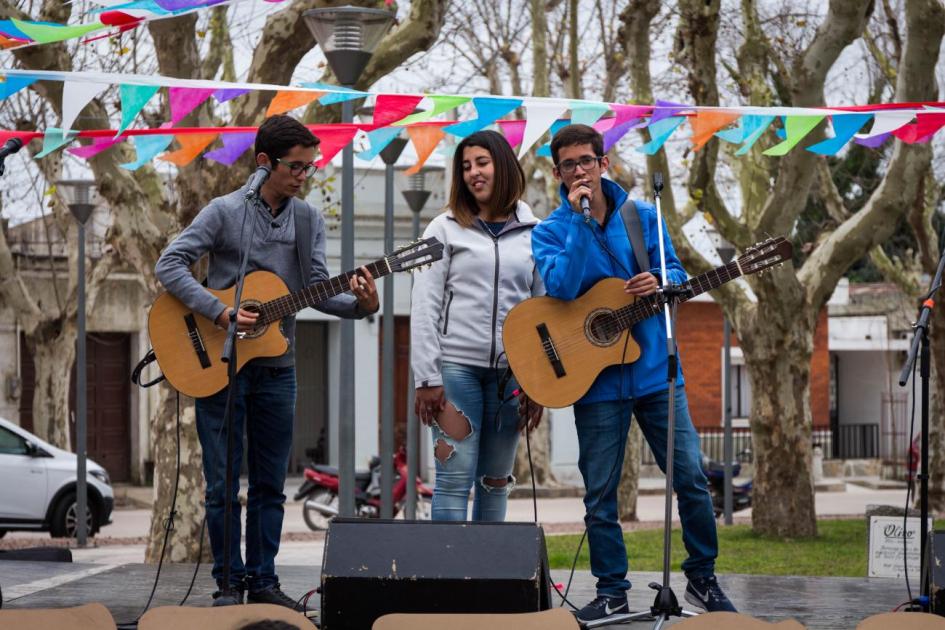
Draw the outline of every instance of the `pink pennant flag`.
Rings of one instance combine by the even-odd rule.
[[[171,123],[176,124],[190,113],[197,107],[209,98],[217,89],[192,88],[170,87],[168,90],[168,94],[171,113]]]
[[[386,126],[399,121],[413,113],[416,105],[422,100],[423,96],[391,94],[380,94],[376,99],[374,107],[373,124],[378,127]]]
[[[905,125],[891,132],[903,142],[909,144],[921,143],[927,140],[942,127],[945,126],[945,113],[918,113],[916,116],[916,122]]]
[[[498,123],[502,132],[506,139],[513,148],[519,145],[522,141],[524,134],[526,124],[526,120],[500,120]]]
[[[321,168],[328,164],[332,158],[348,144],[351,142],[360,127],[356,124],[344,125],[346,124],[329,124],[327,125],[314,125],[309,127],[313,134],[320,140],[319,149],[321,153],[321,158],[316,161],[316,165]]]
[[[91,144],[83,146],[68,148],[68,152],[78,157],[86,160],[122,141],[124,138],[103,137],[94,139]]]

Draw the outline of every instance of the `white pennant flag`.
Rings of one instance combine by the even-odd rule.
[[[526,99],[524,106],[526,110],[526,123],[521,144],[519,148],[518,158],[521,159],[529,149],[569,107],[569,103],[561,103],[538,101],[530,102]]]
[[[890,110],[892,111],[878,111],[874,113],[874,118],[871,130],[867,133],[856,133],[855,137],[861,139],[868,139],[894,131],[907,124],[914,118],[915,112],[911,111],[906,112],[902,111]]]
[[[66,81],[63,83],[62,108],[62,117],[61,128],[65,130],[70,130],[75,120],[87,104],[101,92],[105,90],[108,86],[103,84]]]

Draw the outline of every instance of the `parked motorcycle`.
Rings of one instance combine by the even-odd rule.
[[[724,464],[710,458],[703,453],[702,460],[702,469],[708,481],[708,488],[712,499],[713,509],[716,519],[724,513]],[[732,462],[732,512],[737,512],[751,507],[752,480],[739,482],[736,478],[741,470],[741,462],[737,460]],[[746,449],[738,454],[738,459],[750,458],[750,451]]]
[[[338,513],[338,498],[339,480],[337,467],[310,463],[304,469],[304,481],[294,496],[295,501],[303,500],[303,517],[308,527],[315,531],[327,529],[330,522]],[[364,518],[379,518],[381,505],[380,458],[374,455],[369,464],[369,470],[355,471],[355,515]],[[401,448],[394,454],[393,513],[395,518],[406,506],[407,472],[406,450]],[[429,520],[433,490],[422,482],[419,477],[415,480],[417,492],[416,519]]]

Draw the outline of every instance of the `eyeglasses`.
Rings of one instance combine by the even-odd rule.
[[[594,165],[599,163],[604,158],[601,156],[589,156],[585,155],[577,160],[566,160],[561,162],[556,165],[560,172],[564,174],[572,174],[578,165],[585,171],[590,170]]]
[[[312,176],[318,169],[317,165],[313,162],[309,163],[297,162],[287,162],[278,158],[274,161],[285,166],[289,169],[291,176],[297,176],[303,173],[307,177]]]

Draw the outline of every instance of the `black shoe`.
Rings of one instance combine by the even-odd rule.
[[[247,599],[249,603],[253,603],[272,604],[282,606],[297,611],[302,611],[301,605],[295,600],[291,598],[281,591],[279,583],[264,591],[250,592]]]
[[[619,614],[628,614],[629,610],[627,596],[612,597],[601,595],[580,610],[574,613],[578,622],[588,622],[606,619]]]
[[[708,612],[738,612],[734,606],[724,593],[719,585],[715,576],[711,575],[707,577],[699,577],[690,579],[685,592],[685,600],[691,604],[703,609]]]
[[[238,589],[233,587],[228,595],[221,590],[215,591],[212,596],[213,600],[212,607],[225,606],[240,605],[244,603],[244,593],[242,589]]]

